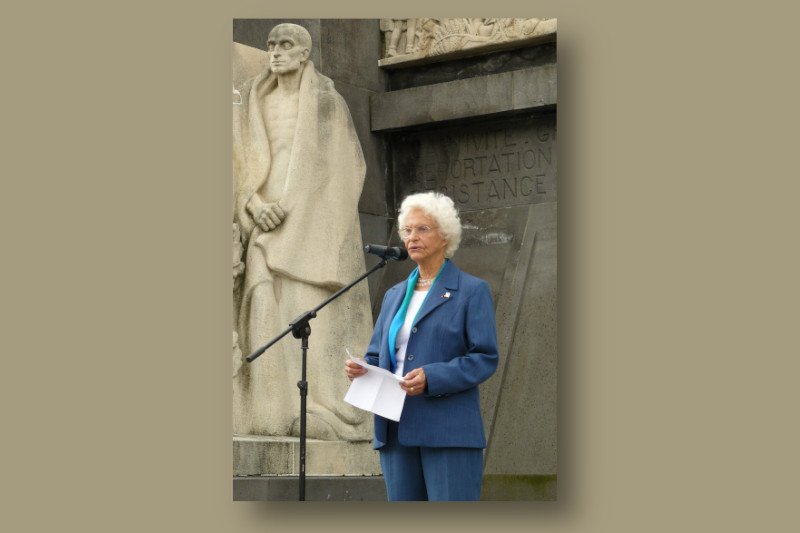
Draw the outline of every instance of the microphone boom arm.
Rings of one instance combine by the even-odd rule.
[[[306,365],[308,346],[308,340],[312,330],[308,322],[317,316],[317,312],[359,282],[387,264],[388,258],[384,255],[378,264],[352,282],[341,289],[315,308],[302,314],[290,323],[290,327],[285,330],[267,344],[251,353],[246,359],[249,364],[270,347],[290,332],[301,341],[302,363],[302,370],[301,379],[297,384],[300,395],[300,420],[299,437],[300,441],[299,452],[299,501],[305,501],[306,429],[306,399],[308,392],[308,383],[306,379]]]
[[[304,332],[309,326],[309,321],[316,317],[318,311],[350,289],[359,282],[387,264],[389,258],[383,257],[380,262],[368,271],[349,284],[345,286],[315,308],[302,314],[290,323],[290,327],[285,330],[267,344],[252,353],[246,358],[247,362],[251,362],[261,355],[265,351],[279,340],[291,332],[295,338],[301,338]]]

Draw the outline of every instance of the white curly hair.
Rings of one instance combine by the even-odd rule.
[[[402,202],[398,216],[398,228],[404,227],[406,219],[409,213],[415,210],[420,210],[436,221],[439,233],[448,243],[445,248],[444,254],[446,258],[452,257],[460,245],[462,229],[458,212],[452,199],[445,195],[437,192],[425,192],[408,195]]]

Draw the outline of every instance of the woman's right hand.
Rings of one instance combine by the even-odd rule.
[[[350,381],[357,377],[361,376],[367,373],[367,369],[362,367],[350,359],[345,360],[345,370],[348,377]],[[359,360],[366,363],[365,359],[359,357]]]

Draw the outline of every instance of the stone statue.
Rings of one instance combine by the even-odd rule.
[[[234,299],[238,306],[238,345],[245,356],[274,339],[294,319],[319,304],[365,271],[358,212],[358,204],[365,175],[365,161],[347,106],[330,79],[318,73],[309,58],[312,44],[310,34],[299,25],[281,24],[272,29],[267,40],[269,67],[241,86],[241,105],[234,106],[234,222],[240,227],[246,264],[240,291]],[[350,384],[341,370],[347,347],[353,353],[363,353],[370,339],[372,319],[366,283],[359,284],[322,309],[311,323],[308,358],[307,438],[356,441],[371,439],[371,415],[342,401]],[[289,334],[251,363],[244,363],[235,376],[234,434],[299,435],[299,394],[297,383],[302,377],[300,342]]]
[[[241,239],[241,232],[238,224],[233,223],[233,245],[232,249],[233,253],[232,271],[234,292],[240,288],[245,267],[244,263],[242,261],[244,250]]]

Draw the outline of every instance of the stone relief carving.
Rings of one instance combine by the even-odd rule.
[[[310,34],[299,25],[281,24],[272,29],[267,39],[267,68],[240,86],[241,104],[233,106],[234,204],[234,303],[237,314],[234,338],[234,392],[233,421],[235,434],[294,436],[299,434],[299,391],[297,383],[302,377],[300,343],[289,334],[251,363],[236,363],[280,334],[292,320],[319,304],[365,271],[358,208],[366,165],[347,105],[329,78],[318,73],[309,58],[312,44]],[[367,284],[359,284],[321,310],[311,324],[308,358],[307,435],[309,439],[370,441],[372,415],[342,401],[350,384],[342,370],[346,347],[355,354],[366,349],[373,326]]]
[[[483,46],[528,39],[542,33],[554,31],[556,19],[522,18],[458,18],[448,19],[418,18],[416,19],[381,19],[381,29],[384,33],[385,47],[384,58],[391,58],[397,56],[431,57]],[[541,26],[543,22],[547,23],[546,28]]]
[[[413,53],[418,49],[415,45],[417,33],[416,28],[416,18],[408,19],[381,19],[381,29],[385,32],[386,38],[386,48],[385,57],[393,57],[398,55],[398,49],[403,39],[401,49],[407,54]]]
[[[232,336],[233,372],[232,374],[235,379],[244,363],[243,359],[243,355],[239,346],[238,341],[238,334],[234,331]]]
[[[245,266],[242,260],[244,252],[244,249],[241,238],[241,232],[238,224],[234,222],[233,225],[233,244],[232,248],[233,252],[233,284],[234,292],[240,288],[245,268]]]

